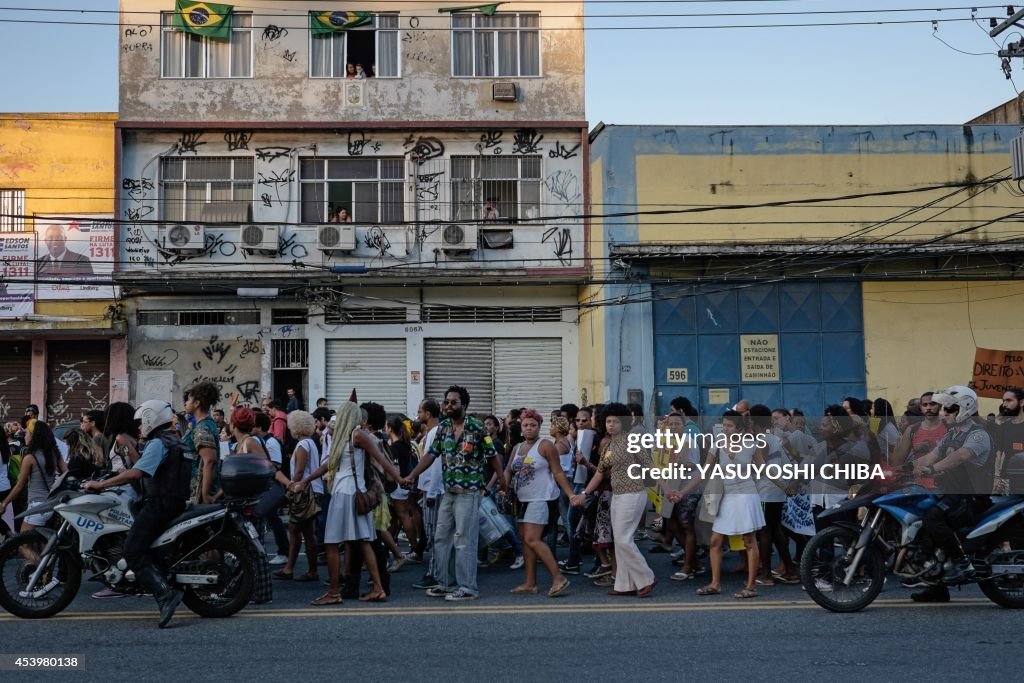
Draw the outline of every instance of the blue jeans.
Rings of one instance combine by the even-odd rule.
[[[570,507],[568,513],[569,556],[567,562],[569,566],[579,566],[582,560],[580,546],[576,536],[576,528],[579,524],[582,508]],[[574,494],[580,494],[585,490],[586,484],[575,484],[573,488]]]
[[[450,588],[457,587],[473,594],[478,594],[477,577],[477,559],[481,492],[457,492],[447,491],[442,498],[439,509],[435,537],[435,549],[437,560],[435,577],[442,588]]]

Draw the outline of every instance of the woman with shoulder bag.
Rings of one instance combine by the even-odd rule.
[[[310,602],[315,606],[341,604],[339,544],[346,543],[346,564],[351,563],[359,552],[369,572],[374,588],[368,593],[360,597],[361,601],[384,602],[386,597],[376,556],[370,544],[375,538],[373,511],[384,495],[368,456],[375,460],[387,474],[396,480],[402,476],[382,451],[376,438],[360,426],[361,410],[355,402],[347,402],[339,408],[332,447],[328,460],[308,476],[292,484],[291,490],[301,490],[311,481],[326,474],[332,489],[332,496],[328,511],[325,538],[326,553],[330,582],[329,591]]]
[[[315,521],[320,509],[317,497],[325,492],[321,477],[319,452],[311,436],[315,431],[315,421],[310,413],[303,411],[294,411],[288,415],[288,428],[295,439],[299,442],[293,453],[291,463],[293,473],[302,477],[303,486],[296,488],[294,479],[289,488],[289,549],[287,564],[273,575],[278,578],[300,581],[318,581],[317,562],[317,546],[315,530]],[[293,572],[300,546],[304,541],[309,569],[306,574],[294,578]]]

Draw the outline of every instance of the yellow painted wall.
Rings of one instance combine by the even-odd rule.
[[[1024,282],[976,281],[972,282],[906,282],[864,283],[863,288],[868,393],[870,397],[885,396],[902,412],[908,399],[927,390],[937,390],[955,384],[965,384],[971,379],[975,347],[1017,351],[1024,350],[1024,325],[1020,313],[1024,308]],[[995,399],[982,399],[982,413],[997,412],[998,403]]]
[[[580,355],[579,360],[579,373],[581,394],[579,400],[588,403],[602,402],[604,398],[604,388],[606,383],[605,362],[605,308],[594,308],[585,310],[581,316],[579,324]],[[590,228],[589,250],[592,261],[592,271],[595,278],[603,278],[607,268],[606,256],[608,248],[603,238],[605,225],[602,219],[593,219]],[[600,159],[591,164],[591,196],[597,198],[603,196],[603,166]],[[603,298],[603,288],[599,286],[587,286],[580,289],[580,304]],[[581,395],[586,392],[586,401]]]
[[[113,214],[114,209],[114,126],[117,114],[29,114],[0,114],[0,189],[20,189],[25,191],[25,215],[41,215]],[[62,317],[98,317],[97,327],[109,327],[109,321],[102,321],[102,315],[111,303],[107,301],[60,301],[36,303],[36,315]],[[26,231],[34,231],[33,221],[26,220]]]
[[[807,198],[825,198],[977,180],[1006,169],[1008,156],[1000,154],[900,154],[783,154],[692,156],[662,154],[637,156],[637,200],[640,205],[688,205],[699,206],[764,203]],[[703,244],[724,241],[758,242],[766,240],[797,241],[842,237],[859,228],[895,217],[908,208],[921,206],[952,191],[945,189],[904,195],[866,198],[807,205],[640,217],[640,242],[695,242]],[[989,191],[980,192],[963,205],[940,216],[949,223],[930,222],[899,235],[899,239],[921,239],[945,234],[969,224],[1018,211],[1024,204],[998,184]],[[994,239],[1021,232],[1016,224],[981,229],[966,235],[963,239]],[[887,237],[909,225],[893,223],[870,233],[869,238]],[[966,191],[942,203],[944,207],[968,198]],[[938,212],[938,208],[915,214],[915,219],[924,219]]]

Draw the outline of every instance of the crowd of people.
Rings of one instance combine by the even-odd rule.
[[[801,411],[740,402],[709,424],[685,397],[675,398],[668,413],[649,421],[639,404],[564,405],[546,416],[527,406],[501,417],[473,414],[469,391],[459,386],[421,402],[413,420],[352,396],[333,411],[322,398],[311,413],[301,409],[297,393],[289,389],[287,402],[268,399],[258,408],[238,405],[225,415],[218,386],[205,381],[189,388],[171,422],[192,465],[188,502],[200,504],[221,500],[221,464],[236,453],[266,457],[275,465],[275,480],[258,502],[257,515],[273,538],[274,552],[268,554],[275,579],[328,585],[312,605],[336,605],[348,598],[377,603],[390,597],[392,575],[408,564],[423,564],[425,572],[413,587],[450,602],[478,599],[477,570],[506,561],[523,575],[510,592],[530,595],[541,591],[538,565],[551,580],[545,591],[551,599],[565,594],[580,573],[613,596],[649,596],[659,581],[645,555],[671,553],[674,583],[708,577],[697,595],[719,595],[724,589],[723,552],[735,550],[744,584],[732,597],[752,599],[766,586],[799,583],[799,560],[823,510],[846,498],[854,480],[804,481],[769,479],[701,480],[699,464],[871,463],[894,469],[911,467],[919,485],[941,488],[953,472],[968,467],[973,481],[991,482],[991,493],[1006,493],[1008,464],[1024,455],[1024,390],[1007,390],[998,415],[983,421],[972,392],[963,386],[914,398],[899,418],[888,401],[851,398],[825,408],[821,418],[807,418]],[[16,515],[43,501],[55,478],[65,471],[84,479],[105,472],[118,473],[137,466],[143,449],[134,408],[124,402],[84,414],[80,424],[59,440],[31,405],[22,419],[0,430],[0,521],[9,506]],[[679,450],[630,448],[630,436],[658,429],[691,437],[713,429],[727,436],[760,435],[754,446],[716,449],[692,444]],[[654,482],[634,476],[634,465],[646,467],[680,464],[691,476]],[[51,512],[0,523],[4,535],[49,524]],[[482,533],[494,508],[502,521],[490,536]],[[92,595],[99,600],[123,595],[107,587]],[[361,591],[363,567],[371,584]]]

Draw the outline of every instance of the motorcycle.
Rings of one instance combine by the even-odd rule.
[[[832,524],[815,535],[806,546],[800,564],[801,580],[809,596],[819,605],[833,612],[857,612],[872,603],[882,590],[887,572],[892,573],[907,583],[919,586],[936,586],[946,583],[943,578],[953,565],[923,529],[924,514],[940,500],[937,492],[912,484],[901,487],[869,487],[845,502],[823,512],[819,519],[832,520]],[[976,517],[981,522],[960,530],[963,545],[975,569],[975,573],[953,585],[976,582],[983,593],[996,604],[1009,608],[1024,608],[1024,496],[1003,496]],[[861,522],[841,521],[859,512]]]
[[[115,590],[136,595],[144,593],[123,558],[124,543],[134,521],[132,506],[135,496],[130,486],[109,488],[97,493],[82,491],[80,481],[63,475],[55,483],[46,502],[23,513],[17,518],[54,511],[49,525],[15,535],[0,546],[0,607],[21,618],[45,618],[60,613],[76,598],[84,572],[91,572],[90,581],[98,581]],[[183,604],[202,617],[229,617],[243,608],[251,599],[258,562],[266,562],[256,528],[244,515],[253,508],[253,499],[237,498],[210,505],[193,505],[173,521],[151,545],[156,564],[171,584],[183,588]]]

